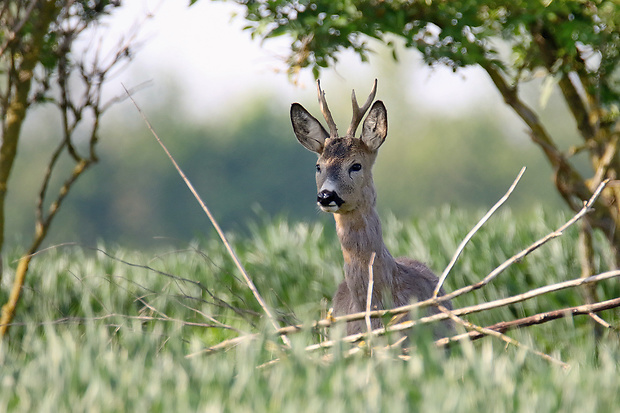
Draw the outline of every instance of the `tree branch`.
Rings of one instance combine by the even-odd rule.
[[[553,292],[576,287],[620,277],[620,270],[610,271],[586,278],[580,278],[549,285],[510,297],[452,310],[451,313],[456,316],[467,315],[502,307],[521,302]],[[302,331],[315,330],[321,327],[328,327],[338,323],[357,320],[366,316],[367,312],[363,312],[335,318],[331,320],[322,320],[316,321],[309,326],[296,325],[288,326],[278,329],[276,333],[280,335],[298,333]],[[395,325],[372,330],[371,336],[379,336],[391,332],[399,332],[408,330],[418,325],[438,322],[450,318],[446,313],[439,313],[413,320],[408,320]],[[247,340],[255,340],[259,338],[259,333],[246,335],[223,341],[215,345],[186,356],[193,357],[202,354],[210,354],[229,349]],[[368,333],[358,333],[335,340],[329,340],[305,347],[307,351],[311,351],[334,346],[337,342],[355,343],[366,338]],[[439,297],[435,300],[429,300],[391,310],[370,311],[370,317],[378,317],[388,314],[399,314],[403,312],[432,305],[444,297]]]
[[[569,288],[578,287],[590,283],[599,282],[603,280],[620,277],[620,269],[599,274],[585,279],[581,278],[550,285],[538,288],[519,295],[462,308],[452,310],[451,313],[456,316],[466,315],[506,306],[524,301],[553,292]],[[440,313],[427,316],[414,320],[408,320],[395,325],[376,329],[371,332],[373,336],[383,335],[389,332],[399,332],[408,330],[419,325],[433,323],[448,319],[448,315],[444,313]],[[306,350],[310,351],[322,348],[332,347],[338,342],[354,343],[364,339],[367,333],[358,333],[347,336],[339,340],[332,340],[313,345],[307,346]],[[300,326],[293,326],[290,328],[285,328],[287,335],[302,330]],[[382,315],[386,312],[372,312],[370,316]],[[425,302],[419,302],[417,307],[422,307],[430,305],[420,305],[432,300],[428,300]],[[397,312],[401,312],[404,307],[399,307]],[[322,323],[318,322],[313,325],[319,325]],[[410,307],[416,308],[415,304]]]
[[[489,335],[497,338],[513,346],[524,349],[537,355],[548,361],[561,365],[564,368],[569,368],[568,364],[547,354],[543,353],[512,338],[503,334],[503,332],[486,327],[481,327],[454,315],[452,312],[443,306],[439,306],[440,310],[445,313],[455,322],[462,325],[469,330],[473,330],[468,334],[460,335],[458,339],[454,337],[450,338],[449,342],[454,338],[455,341],[469,338],[469,334],[480,334],[481,336],[485,336]]]
[[[0,320],[0,338],[5,336],[14,317],[30,262],[44,240],[59,209],[80,176],[98,160],[95,151],[101,118],[103,112],[100,97],[102,88],[108,73],[122,59],[118,56],[129,57],[119,52],[116,59],[104,67],[99,64],[98,57],[95,55],[92,72],[98,80],[93,83],[84,78],[85,99],[76,105],[71,99],[68,78],[75,65],[70,63],[66,55],[70,53],[74,35],[88,26],[89,22],[78,21],[68,27],[59,43],[58,84],[60,88],[61,100],[59,106],[63,123],[63,140],[53,153],[48,164],[40,190],[36,208],[35,234],[30,246],[19,262],[9,297],[2,309]],[[18,103],[20,112],[13,130],[3,129],[3,142],[0,151],[0,237],[4,230],[4,198],[6,194],[6,184],[16,152],[17,142],[28,104],[28,97],[34,69],[39,61],[42,43],[51,26],[55,24],[60,27],[70,19],[68,7],[64,9],[54,1],[45,1],[38,12],[34,24],[36,28],[33,32],[33,44],[29,53],[24,56],[19,70],[25,73],[24,78],[18,76],[19,82],[16,88],[16,99],[11,100],[11,106]],[[44,214],[44,203],[51,177],[61,153],[66,147],[75,162],[73,169],[58,191],[55,197]],[[89,142],[90,157],[80,157],[72,146],[77,124],[83,121],[82,112],[90,107],[93,111],[94,118],[90,128],[91,136]],[[10,110],[7,114],[8,124],[12,121]],[[59,15],[62,10],[66,11],[68,15]],[[2,237],[0,239],[0,251],[2,246]]]
[[[17,22],[13,28],[9,31],[4,42],[0,48],[0,56],[2,56],[5,52],[9,46],[16,38],[18,33],[22,28],[28,20],[39,0],[32,0],[24,12],[24,14],[19,22]],[[8,9],[10,6],[7,1],[6,8]],[[3,9],[3,13],[4,11],[7,9]]]
[[[577,124],[577,127],[585,141],[589,141],[595,138],[596,133],[594,128],[590,122],[590,115],[588,107],[582,99],[567,73],[560,73],[559,86],[566,102]],[[534,24],[531,29],[534,41],[540,50],[541,56],[549,73],[552,74],[558,58],[557,47],[551,33],[550,33],[538,24]]]
[[[620,297],[612,299],[606,301],[555,310],[509,321],[500,322],[490,326],[486,327],[486,329],[504,333],[511,330],[542,324],[555,320],[570,316],[589,315],[608,310],[620,307]],[[445,346],[451,342],[459,340],[466,337],[472,340],[477,340],[487,335],[483,332],[474,331],[463,334],[438,340],[435,343],[440,346]],[[608,328],[613,328],[613,326],[608,325]]]
[[[36,14],[33,24],[30,43],[22,57],[20,62],[15,68],[16,72],[14,88],[14,93],[10,97],[11,91],[7,91],[9,99],[2,130],[2,143],[0,147],[0,252],[4,244],[5,200],[8,188],[8,183],[17,151],[18,142],[28,106],[28,99],[35,67],[39,61],[42,46],[49,27],[56,18],[59,10],[54,0],[39,5],[38,10],[32,10],[29,15]],[[0,281],[2,271],[0,266]],[[12,53],[10,58],[14,58]]]
[[[433,297],[437,297],[450,271],[458,259],[458,258],[468,242],[473,236],[502,204],[508,199],[523,175],[526,169],[524,166],[505,194],[479,221],[470,231],[459,245],[451,260],[443,272],[438,281],[433,293]]]
[[[491,63],[486,63],[481,65],[487,72],[507,104],[511,107],[530,129],[532,139],[543,151],[555,172],[555,184],[558,190],[569,206],[575,211],[579,210],[581,200],[590,198],[590,193],[584,179],[579,173],[567,160],[563,153],[559,150],[536,114],[520,99],[516,88],[509,85],[496,67]]]
[[[394,316],[430,306],[438,306],[443,302],[461,295],[483,287],[491,281],[508,267],[538,248],[550,240],[559,236],[568,228],[590,211],[597,198],[608,182],[601,183],[592,196],[583,206],[579,212],[555,231],[538,240],[497,267],[481,281],[461,288],[450,293],[408,305],[386,310],[365,311],[338,317],[331,317],[313,322],[310,326],[294,325],[277,329],[276,333],[280,335],[292,334],[306,330],[317,330],[324,327],[330,327],[335,324],[364,319],[372,317]],[[595,276],[567,281],[542,287],[514,296],[473,306],[452,310],[452,315],[459,316],[487,310],[521,302],[541,295],[560,290],[585,285],[620,276],[620,270],[599,274]],[[373,330],[369,336],[380,335],[393,331],[401,331],[409,329],[419,324],[436,322],[449,318],[446,314],[440,313],[414,320],[410,320],[394,325]],[[258,334],[252,334],[225,341],[216,345],[189,355],[189,357],[205,353],[211,353],[237,345],[240,341],[257,339]],[[368,334],[361,333],[344,337],[341,341],[355,342],[367,337]],[[333,346],[335,342],[332,339],[324,342],[307,347],[307,350]]]

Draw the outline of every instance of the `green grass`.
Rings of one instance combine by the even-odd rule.
[[[455,346],[449,355],[434,348],[424,334],[412,339],[417,348],[406,362],[390,352],[344,358],[345,346],[307,355],[303,347],[318,340],[311,332],[293,336],[293,351],[281,352],[270,343],[278,341],[270,335],[261,311],[216,237],[211,238],[154,254],[101,245],[96,249],[68,246],[45,251],[34,258],[14,325],[0,351],[0,410],[17,412],[220,411],[248,412],[299,411],[495,411],[543,412],[554,411],[615,411],[620,403],[620,347],[617,335],[607,333],[595,346],[588,318],[566,319],[510,333],[517,340],[571,364],[567,371],[534,355],[491,338]],[[340,250],[332,228],[275,220],[257,224],[249,237],[232,236],[234,246],[261,293],[283,323],[317,319],[342,276]],[[445,287],[450,291],[480,279],[503,261],[561,224],[568,216],[540,211],[518,218],[508,213],[496,215],[472,240],[449,277]],[[481,215],[445,208],[408,222],[384,219],[385,240],[394,255],[411,255],[426,262],[439,273],[445,267],[457,245]],[[519,293],[538,286],[578,277],[580,271],[576,248],[577,232],[574,228],[510,268],[482,290],[455,299],[458,308]],[[502,309],[470,316],[469,321],[484,325],[584,302],[578,290],[568,290]],[[211,324],[210,316],[243,332],[262,332],[259,339],[221,353],[185,358],[189,354],[238,334],[232,330],[188,325],[184,322]],[[597,286],[601,300],[620,296],[620,284],[613,279]],[[601,271],[609,268],[611,258],[601,239],[596,239],[597,267]],[[4,301],[17,254],[8,254],[4,261],[9,263],[0,297]],[[607,320],[618,326],[618,311],[603,313]],[[149,321],[134,318],[141,314],[160,318]],[[279,362],[262,366],[277,357]]]

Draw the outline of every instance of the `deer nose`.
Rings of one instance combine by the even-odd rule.
[[[324,207],[333,206],[337,205],[339,207],[345,202],[339,197],[335,191],[327,190],[321,190],[317,195],[317,203]]]
[[[318,193],[317,198],[317,203],[321,204],[323,206],[329,206],[329,204],[333,202],[335,197],[335,192],[327,190],[323,190]]]

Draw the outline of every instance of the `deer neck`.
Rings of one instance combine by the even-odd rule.
[[[356,210],[352,212],[343,214],[334,214],[337,232],[342,248],[344,263],[345,280],[353,297],[358,303],[361,309],[365,308],[367,290],[369,279],[369,265],[373,251],[376,255],[373,264],[373,304],[379,300],[383,292],[391,290],[396,263],[384,244],[380,220],[373,205],[364,210]]]

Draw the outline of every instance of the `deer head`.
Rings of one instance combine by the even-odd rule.
[[[359,108],[354,91],[352,93],[353,118],[345,136],[339,137],[336,125],[328,108],[324,93],[320,87],[320,82],[317,81],[318,97],[321,110],[330,130],[329,134],[318,120],[299,104],[295,102],[291,107],[291,120],[296,137],[305,148],[318,154],[318,161],[316,166],[317,204],[324,212],[345,213],[367,207],[374,207],[376,196],[371,171],[379,148],[387,137],[387,110],[381,101],[374,102],[363,124],[360,138],[355,137],[356,129],[375,97],[377,81],[375,80],[371,93],[363,106]]]

